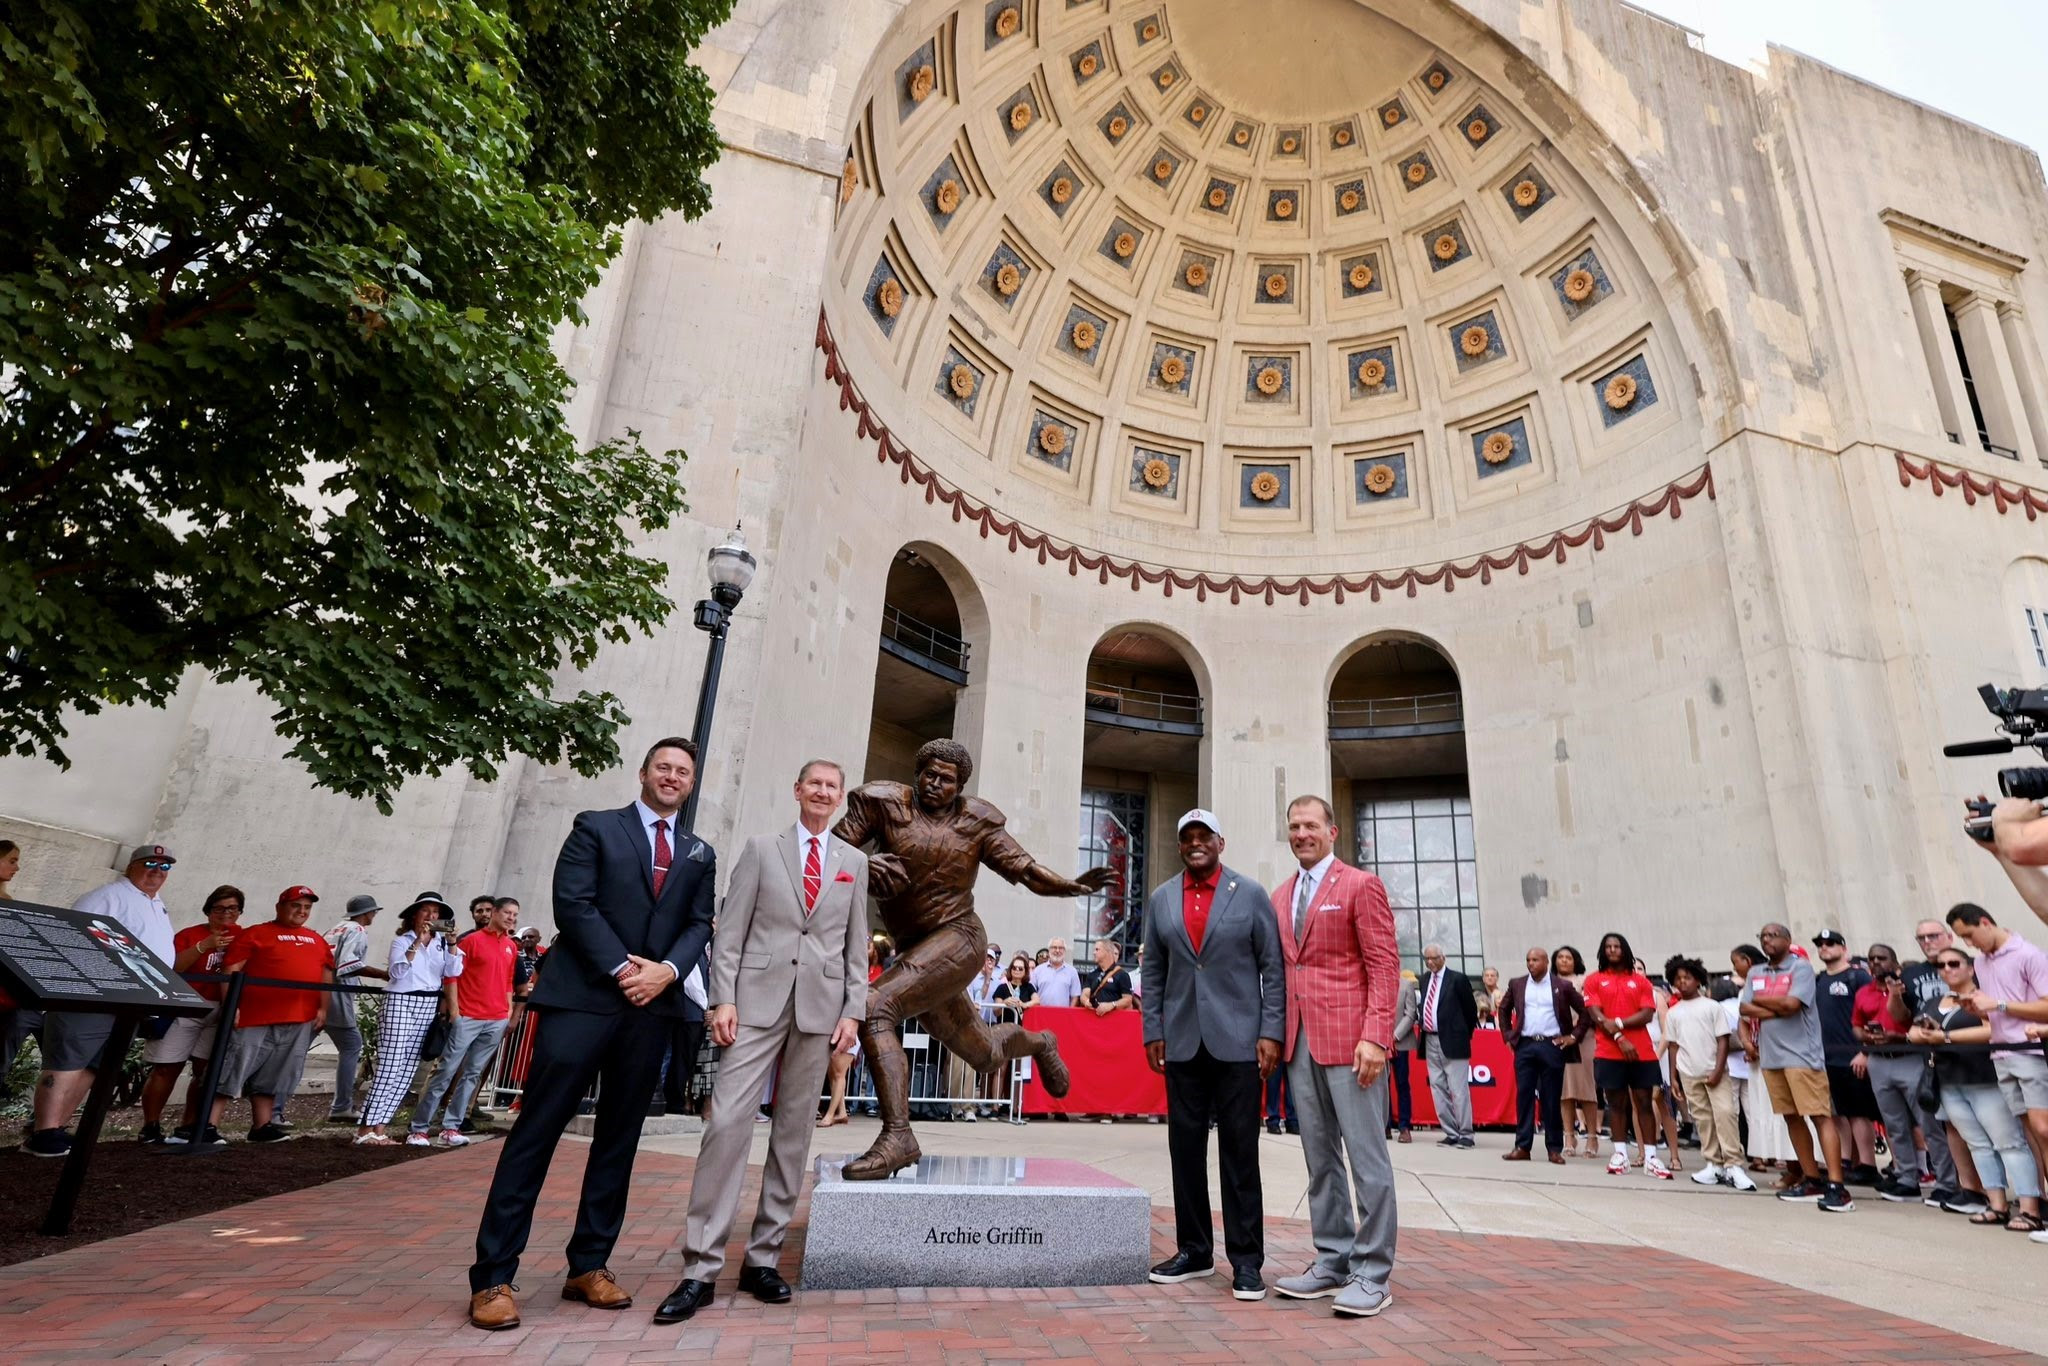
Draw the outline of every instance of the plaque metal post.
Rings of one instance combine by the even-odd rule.
[[[44,1236],[59,1237],[68,1234],[77,1201],[82,1190],[91,1157],[124,1067],[128,1049],[137,1031],[138,1017],[130,1011],[117,1013],[83,1111],[41,1231]]]
[[[185,1156],[216,1153],[221,1145],[210,1144],[203,1141],[212,1125],[211,1113],[224,1070],[224,1060],[245,982],[244,973],[236,972],[228,975],[215,1031],[214,1043],[194,1109],[194,1128],[191,1142],[183,1145],[166,1145],[156,1151]]]

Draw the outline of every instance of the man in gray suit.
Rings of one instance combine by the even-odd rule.
[[[1226,1251],[1233,1268],[1233,1296],[1245,1300],[1264,1299],[1262,1194],[1257,1148],[1262,1081],[1279,1065],[1285,1020],[1285,979],[1274,909],[1260,884],[1221,865],[1223,841],[1215,814],[1198,808],[1180,817],[1177,827],[1184,872],[1152,890],[1145,909],[1141,1012],[1149,1065],[1165,1075],[1178,1250],[1149,1273],[1154,1283],[1176,1283],[1214,1274],[1213,1239],[1207,1179],[1207,1133],[1212,1117],[1216,1123]]]
[[[1398,1142],[1412,1143],[1411,1058],[1417,1047],[1416,1027],[1419,1017],[1419,992],[1412,974],[1403,971],[1397,996],[1393,1040],[1394,1053],[1389,1068],[1393,1083],[1394,1105],[1387,1136],[1392,1140],[1398,1127]]]
[[[801,1187],[821,1088],[832,1050],[852,1052],[865,1011],[868,867],[866,855],[829,832],[844,791],[843,770],[829,759],[806,762],[794,787],[801,815],[795,828],[750,839],[736,865],[715,933],[706,1028],[722,1053],[694,1177],[684,1239],[684,1278],[655,1314],[656,1323],[682,1322],[712,1301],[713,1285],[722,1267],[753,1133],[758,1098],[770,1071],[780,1064],[762,1190],[737,1288],[767,1304],[787,1303],[793,1293],[775,1266]]]

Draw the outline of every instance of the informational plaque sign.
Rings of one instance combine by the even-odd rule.
[[[208,1013],[214,1005],[195,993],[177,973],[115,919],[60,908],[0,899],[0,983],[29,1008],[63,1010],[145,1010],[153,1014],[198,1016]]]

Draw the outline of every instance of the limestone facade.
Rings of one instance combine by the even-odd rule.
[[[1997,867],[1959,835],[1960,800],[1992,784],[1996,761],[1944,761],[1941,743],[1990,733],[1975,686],[2048,683],[2048,373],[2043,370],[2048,197],[2034,152],[1780,48],[1760,73],[1709,58],[1686,31],[1611,0],[912,0],[747,0],[704,49],[726,147],[705,219],[642,224],[560,350],[580,385],[569,419],[589,439],[636,427],[651,445],[684,447],[691,514],[654,540],[680,607],[660,634],[605,654],[592,672],[636,717],[623,751],[689,724],[705,645],[689,623],[707,549],[737,523],[763,565],[734,622],[698,825],[721,848],[789,818],[789,784],[805,757],[896,769],[912,738],[876,726],[885,590],[906,546],[947,581],[968,660],[949,727],[977,753],[974,786],[1048,864],[1076,867],[1095,646],[1130,633],[1169,643],[1202,700],[1187,767],[1151,787],[1151,877],[1171,862],[1161,831],[1184,800],[1220,813],[1232,866],[1271,885],[1287,875],[1284,802],[1299,791],[1334,795],[1351,841],[1354,791],[1331,747],[1332,685],[1369,643],[1426,643],[1455,670],[1479,914],[1465,917],[1468,957],[1512,966],[1525,948],[1626,931],[1646,958],[1684,949],[1718,960],[1766,919],[1896,941],[1914,919],[1962,898],[2017,911]],[[18,895],[68,902],[144,836],[176,846],[181,924],[217,881],[243,885],[256,909],[289,882],[401,904],[420,887],[513,894],[546,926],[548,871],[574,812],[631,798],[629,772],[595,781],[527,762],[484,784],[458,773],[407,785],[394,816],[307,789],[252,692],[195,677],[167,710],[80,719],[70,769],[0,761],[0,832],[28,850]],[[1014,948],[1077,931],[1076,908],[1027,898],[989,877],[982,898],[993,937]]]

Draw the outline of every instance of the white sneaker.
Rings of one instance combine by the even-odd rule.
[[[432,1145],[428,1135],[422,1132],[409,1132],[405,1142],[406,1146],[430,1147]]]
[[[457,1147],[469,1145],[473,1140],[462,1134],[459,1129],[443,1129],[440,1135],[440,1142],[447,1147]]]
[[[2048,1230],[2034,1232],[2028,1235],[2030,1242],[2041,1244],[2048,1245]]]
[[[1723,1170],[1723,1182],[1740,1192],[1753,1192],[1757,1190],[1757,1184],[1739,1167],[1731,1166]]]
[[[1673,1174],[1656,1152],[1652,1151],[1646,1155],[1645,1167],[1646,1173],[1655,1178],[1669,1181],[1673,1179]]]
[[[1630,1161],[1626,1148],[1617,1147],[1610,1158],[1606,1170],[1609,1175],[1628,1175],[1630,1170]]]
[[[1713,1186],[1721,1183],[1723,1178],[1723,1172],[1717,1165],[1709,1164],[1693,1174],[1690,1179],[1696,1184],[1707,1186]]]

